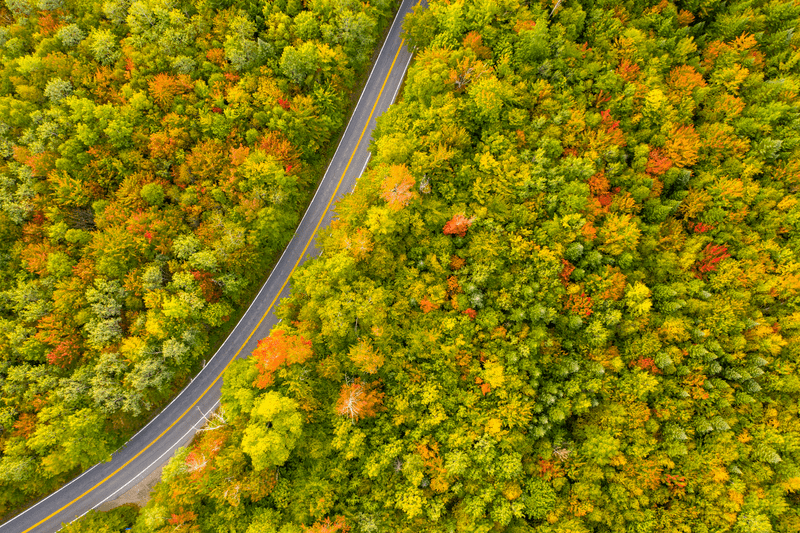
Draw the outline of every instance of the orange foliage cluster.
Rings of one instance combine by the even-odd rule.
[[[450,265],[449,265],[452,270],[456,271],[460,269],[464,266],[466,261],[462,258],[457,255],[453,255],[451,258]]]
[[[370,384],[363,384],[359,377],[351,383],[344,383],[341,388],[339,397],[336,406],[336,411],[339,415],[348,417],[354,422],[364,418],[374,416],[382,407],[384,394],[378,390],[379,384],[374,383]]]
[[[405,165],[392,165],[389,169],[388,174],[381,184],[381,196],[388,204],[392,210],[398,211],[410,203],[411,200],[417,196],[413,189],[415,181]]]
[[[477,313],[474,309],[470,308],[469,308],[462,312],[466,315],[471,319],[475,319],[477,315]]]
[[[669,158],[665,156],[663,151],[658,148],[652,148],[649,153],[646,171],[649,174],[659,176],[663,174],[672,167],[673,163]]]
[[[698,151],[700,144],[700,137],[696,132],[693,125],[675,127],[668,137],[665,147],[666,156],[678,167],[688,167],[694,165],[698,159]]]
[[[46,354],[46,357],[49,363],[62,368],[66,368],[79,359],[81,351],[80,346],[77,342],[71,339],[67,339],[62,341],[51,351]]]
[[[14,429],[13,436],[25,439],[31,436],[35,430],[37,415],[34,413],[22,413],[13,425]]]
[[[165,73],[159,73],[148,83],[148,87],[152,96],[154,101],[163,109],[168,109],[170,106],[174,97],[179,94],[183,94],[192,90],[194,86],[190,77],[184,74],[176,75]]]
[[[610,184],[603,170],[600,171],[589,178],[588,183],[589,188],[591,193],[596,196],[604,195],[609,193],[610,188]]]
[[[221,434],[217,431],[208,431],[201,434],[186,458],[185,463],[189,470],[192,479],[199,479],[204,473],[206,465],[210,463],[214,457],[216,457],[226,441],[227,435]]]
[[[61,13],[60,11],[53,12],[40,10],[38,13],[38,18],[37,22],[39,31],[42,35],[48,36],[54,34],[63,24],[58,20]]]
[[[426,296],[421,299],[420,306],[424,313],[428,313],[433,310],[438,309],[440,306],[430,301],[427,296]]]
[[[583,292],[579,294],[570,294],[565,304],[565,310],[566,310],[584,317],[589,317],[592,313],[592,298]]]
[[[362,340],[351,347],[348,354],[350,359],[356,366],[360,370],[370,374],[374,374],[384,364],[385,358],[379,351],[375,349],[369,341]]]
[[[235,166],[239,166],[244,163],[246,159],[250,153],[250,147],[241,145],[237,148],[231,147],[229,151],[231,165]]]
[[[481,391],[484,397],[485,395],[491,391],[491,386],[489,383],[485,383],[483,379],[479,377],[475,377],[475,383],[480,385]]]
[[[610,286],[599,295],[601,299],[619,300],[624,294],[626,283],[626,276],[621,271],[615,270],[610,266],[606,266],[609,283],[610,281]]]
[[[193,522],[197,517],[196,513],[192,511],[185,511],[184,512],[182,508],[181,511],[177,513],[172,513],[170,519],[168,519],[168,523],[177,527],[185,524]]]
[[[535,20],[519,20],[515,23],[514,30],[518,34],[524,31],[531,30],[535,28],[536,24]]]
[[[492,53],[490,49],[482,44],[482,37],[477,31],[470,31],[464,38],[462,42],[464,47],[472,50],[479,59],[487,59],[491,57]]]
[[[589,241],[593,241],[597,235],[597,229],[591,221],[587,221],[582,228],[581,232],[584,238]]]
[[[683,383],[692,397],[697,400],[708,399],[710,395],[707,390],[703,386],[706,380],[706,376],[702,374],[692,373],[683,378]]]
[[[15,145],[12,150],[14,159],[18,162],[30,168],[34,176],[39,177],[46,177],[50,171],[54,169],[56,158],[56,154],[49,152],[44,152],[37,154],[31,154],[27,148]]]
[[[628,82],[633,82],[637,79],[640,68],[637,64],[631,62],[626,59],[622,59],[619,65],[616,70],[616,73],[623,79]]]
[[[562,282],[565,286],[569,283],[569,279],[571,275],[575,268],[570,262],[562,258],[561,261],[563,266],[562,270],[559,274],[560,279],[561,277]]]
[[[274,383],[273,373],[282,366],[305,362],[313,355],[311,342],[299,335],[288,335],[282,330],[273,331],[268,337],[259,341],[257,347],[252,354],[256,361],[256,367],[259,372],[258,378],[254,381],[253,385],[262,389]]]
[[[652,358],[641,357],[629,363],[632,366],[650,372],[654,374],[660,374],[661,370],[657,366]]]
[[[365,259],[373,249],[374,245],[370,231],[365,228],[359,228],[353,236],[350,242],[350,250],[356,260],[361,260]]]
[[[447,471],[440,453],[439,447],[439,443],[426,444],[425,442],[417,444],[416,449],[423,461],[424,465],[430,474],[431,482],[430,486],[435,491],[440,493],[446,491],[448,487],[446,479]]]
[[[290,167],[287,172],[293,168],[296,170],[300,163],[297,151],[290,141],[279,131],[269,131],[258,141],[258,148],[267,154],[272,155],[282,163]]]
[[[468,218],[462,214],[456,214],[447,222],[443,228],[443,233],[446,235],[456,235],[460,237],[465,237],[468,230],[474,220],[474,217]]]
[[[220,48],[211,48],[206,53],[206,59],[218,66],[224,69],[227,65],[227,61],[225,57],[225,53],[224,49]]]
[[[690,93],[695,89],[708,86],[702,75],[693,67],[689,65],[681,65],[672,69],[667,77],[666,84],[675,91],[683,94]]]
[[[587,222],[582,230],[582,232],[587,239],[592,240],[596,237],[597,230],[594,225],[595,220],[608,212],[616,194],[620,193],[620,187],[611,188],[610,183],[604,172],[600,171],[591,177],[588,182],[590,193],[589,200],[585,214],[587,218]]]
[[[687,26],[695,20],[695,16],[689,11],[681,9],[677,17],[678,23],[682,26]]]
[[[538,475],[546,480],[550,480],[556,478],[563,477],[565,473],[562,465],[552,460],[540,459],[538,466]]]
[[[448,294],[457,294],[463,291],[461,288],[456,277],[454,276],[449,276],[447,281],[448,285]]]
[[[47,261],[49,253],[57,249],[48,242],[40,242],[42,243],[31,244],[27,245],[22,251],[20,256],[24,263],[26,270],[43,277],[47,276]]]

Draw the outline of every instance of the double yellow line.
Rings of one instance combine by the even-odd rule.
[[[239,355],[244,347],[250,340],[270,312],[289,281],[289,279],[299,265],[312,242],[340,187],[366,132],[382,94],[388,81],[405,41],[403,38],[393,59],[386,77],[377,96],[358,140],[339,181],[309,239],[295,264],[262,317],[244,342],[220,373],[195,401],[175,420],[151,442],[125,463],[99,482],[63,506],[21,533],[27,533],[55,516],[83,498],[98,488],[138,458],[157,442],[191,411],[202,398],[206,395],[222,376],[230,365]]]

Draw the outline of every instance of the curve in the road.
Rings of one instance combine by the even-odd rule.
[[[369,153],[362,141],[373,129],[376,110],[381,113],[392,103],[403,80],[411,55],[404,47],[404,40],[400,36],[400,23],[413,6],[414,0],[403,0],[334,156],[294,236],[251,306],[211,360],[194,379],[167,407],[114,454],[111,462],[95,465],[59,490],[0,526],[0,533],[10,533],[15,526],[20,533],[40,533],[58,531],[62,522],[68,522],[103,503],[158,466],[166,455],[189,440],[199,424],[205,422],[207,413],[213,410],[219,401],[220,379],[233,360],[243,352],[249,353],[254,346],[253,338],[258,333],[266,335],[276,321],[271,311],[280,298],[287,292],[290,276],[301,263],[314,242],[317,230],[331,218],[330,208],[345,182],[355,182],[369,161]],[[350,172],[353,162],[363,159],[363,164],[357,173]],[[387,46],[396,50],[390,62],[383,54]],[[403,71],[394,69],[399,59],[405,59]],[[357,127],[363,123],[360,134],[349,132],[352,125]],[[97,489],[105,485],[110,496],[104,497]],[[387,86],[396,87],[389,98],[384,94]],[[366,108],[371,100],[375,100],[365,118]],[[345,164],[341,150],[350,155]],[[228,348],[229,341],[239,349]],[[269,304],[262,313],[264,303],[269,300]],[[373,82],[376,73],[380,76]]]

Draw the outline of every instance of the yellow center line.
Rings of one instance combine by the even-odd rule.
[[[230,365],[239,355],[244,347],[250,340],[270,312],[289,281],[289,279],[299,265],[312,242],[340,187],[367,130],[375,110],[404,44],[403,38],[393,60],[386,77],[376,98],[364,127],[339,181],[309,239],[295,264],[273,300],[255,327],[241,346],[216,378],[186,410],[151,442],[134,456],[106,477],[74,499],[21,533],[27,533],[53,517],[98,488],[140,456],[157,442],[194,408],[197,403],[203,398],[222,376]]]

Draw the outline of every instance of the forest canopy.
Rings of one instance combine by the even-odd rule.
[[[399,102],[377,121],[370,167],[354,191],[336,206],[338,217],[322,240],[323,256],[308,262],[293,277],[292,295],[277,311],[283,320],[246,360],[236,361],[225,376],[221,409],[213,423],[170,461],[152,499],[131,524],[134,531],[357,532],[684,532],[787,533],[800,531],[800,337],[800,208],[799,3],[779,0],[430,1],[406,20],[405,33],[417,52]]]
[[[264,275],[291,236],[346,118],[350,95],[394,9],[393,0],[248,1],[214,0],[7,0],[0,4],[0,403],[0,513],[60,485],[68,476],[105,458],[195,371]]]

